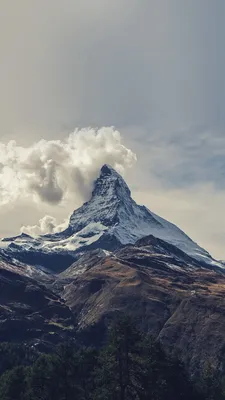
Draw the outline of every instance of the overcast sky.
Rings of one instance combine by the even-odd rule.
[[[91,183],[97,175],[101,163],[108,161],[125,174],[135,199],[145,204],[153,211],[175,223],[197,242],[218,258],[225,259],[225,72],[225,0],[0,0],[0,48],[1,52],[0,75],[0,236],[19,233],[22,226],[33,225],[42,233],[52,225],[64,223],[69,213],[90,195]],[[90,129],[78,130],[87,127],[100,128],[115,126],[114,132],[111,128],[94,131]],[[46,214],[53,218],[40,221]]]

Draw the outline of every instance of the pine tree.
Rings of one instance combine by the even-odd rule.
[[[131,322],[130,318],[123,317],[114,324],[110,332],[107,346],[103,350],[100,355],[99,362],[99,366],[96,371],[96,384],[97,388],[95,394],[95,399],[113,399],[117,400],[134,399],[138,399],[139,382],[137,380],[137,374],[140,362],[140,348],[139,344],[141,340],[141,334],[136,330],[135,325]]]
[[[35,362],[30,370],[30,373],[28,377],[28,381],[27,398],[34,400],[59,400],[58,393],[58,388],[60,377],[57,376],[55,367],[56,363],[56,359],[55,355],[41,355],[36,362]]]
[[[24,400],[25,398],[26,388],[26,384],[27,368],[26,368],[22,366],[18,366],[8,371],[7,371],[1,376],[0,381],[0,399],[3,400]]]

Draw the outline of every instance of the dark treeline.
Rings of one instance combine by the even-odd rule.
[[[0,400],[7,400],[151,400],[215,400],[224,399],[222,387],[222,379],[215,375],[210,367],[206,368],[202,378],[195,384],[189,379],[181,363],[176,359],[171,358],[166,355],[158,343],[151,338],[140,333],[129,319],[123,318],[116,322],[109,331],[107,342],[102,349],[88,348],[69,343],[56,347],[54,352],[50,354],[38,354],[34,351],[23,346],[0,344]]]

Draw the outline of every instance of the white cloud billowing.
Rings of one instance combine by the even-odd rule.
[[[23,226],[21,227],[20,232],[23,233],[27,234],[33,237],[50,233],[52,234],[54,233],[61,232],[67,228],[68,226],[69,220],[68,218],[63,221],[63,223],[59,224],[57,223],[57,219],[51,216],[47,215],[42,218],[39,221],[37,225],[29,226],[31,225]]]
[[[60,231],[65,227],[65,223],[61,224],[62,218],[66,218],[70,212],[79,205],[90,198],[93,182],[98,177],[100,169],[105,163],[109,164],[122,174],[136,162],[136,156],[132,151],[123,145],[120,133],[112,127],[105,127],[98,129],[86,128],[72,133],[64,140],[41,140],[28,147],[18,146],[14,140],[6,144],[0,143],[0,158],[1,162],[0,175],[0,224],[4,219],[4,213],[8,214],[14,223],[14,232],[18,227],[18,215],[14,220],[12,216],[15,211],[21,207],[23,218],[20,229],[23,232],[34,235]],[[30,225],[28,218],[33,211],[36,217],[35,225]],[[42,218],[44,212],[51,213]],[[37,225],[38,215],[39,209],[39,222]],[[63,210],[61,215],[59,209]],[[57,218],[51,214],[56,214]]]
[[[41,140],[28,147],[22,147],[17,145],[15,141],[11,141],[6,144],[0,143],[0,158],[1,162],[0,177],[0,206],[22,199],[29,197],[32,201],[40,201],[55,205],[72,198],[76,200],[86,200],[90,195],[93,181],[97,176],[102,165],[106,163],[111,165],[119,171],[123,173],[126,168],[132,166],[136,159],[136,155],[122,144],[120,133],[114,129],[109,127],[105,127],[97,130],[89,128],[76,131],[70,134],[66,140]]]

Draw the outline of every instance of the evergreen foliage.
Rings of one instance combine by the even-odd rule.
[[[56,347],[52,354],[38,354],[23,346],[7,344],[0,344],[0,400],[7,400],[176,400],[221,400],[225,399],[223,379],[209,366],[204,369],[202,376],[196,385],[190,381],[183,366],[178,359],[174,359],[165,354],[159,343],[152,338],[143,334],[137,330],[135,325],[130,319],[123,317],[114,323],[109,330],[105,346],[98,350],[91,348],[81,347],[73,343],[67,343]]]

